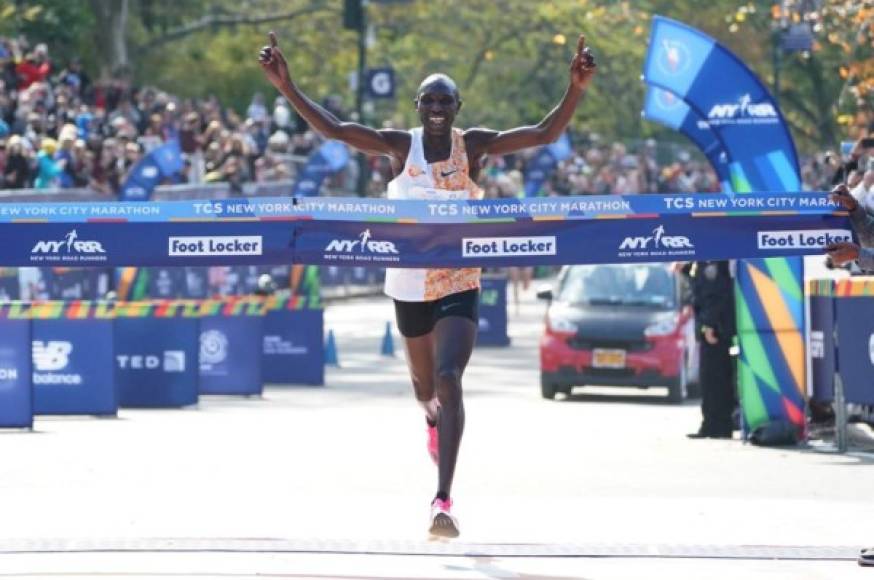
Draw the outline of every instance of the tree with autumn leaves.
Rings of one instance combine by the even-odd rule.
[[[408,125],[414,122],[410,98],[425,73],[441,70],[458,79],[465,101],[465,125],[513,126],[534,121],[560,96],[574,37],[584,31],[598,57],[600,74],[574,121],[579,129],[596,132],[611,140],[653,136],[676,140],[675,134],[640,119],[644,91],[640,79],[652,15],[666,15],[703,30],[739,54],[769,86],[773,86],[776,61],[780,72],[779,102],[800,148],[810,152],[833,146],[868,129],[874,93],[874,0],[697,1],[693,0],[553,0],[547,3],[524,0],[370,0],[367,10],[370,26],[367,38],[369,65],[394,67],[399,84],[397,101],[373,103],[368,122]],[[348,109],[355,102],[349,81],[357,66],[357,35],[341,27],[344,0],[0,0],[0,36],[26,35],[32,42],[45,42],[61,66],[66,55],[80,55],[94,78],[128,74],[138,83],[158,86],[181,96],[213,95],[242,111],[255,91],[268,91],[255,59],[267,29],[275,29],[287,44],[286,55],[299,83],[312,95],[343,94]],[[814,36],[810,51],[773,55],[782,26],[806,22]]]

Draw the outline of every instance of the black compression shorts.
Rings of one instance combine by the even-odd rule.
[[[432,331],[438,320],[450,316],[459,316],[467,318],[477,324],[479,320],[478,310],[479,302],[479,289],[475,289],[448,295],[435,301],[417,302],[409,302],[394,300],[397,325],[400,332],[403,336],[410,338],[422,336]]]

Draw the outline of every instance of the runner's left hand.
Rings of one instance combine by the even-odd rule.
[[[570,68],[571,83],[578,89],[585,89],[589,84],[596,71],[597,65],[589,47],[586,46],[586,42],[585,35],[581,34],[578,39],[577,50],[571,63]]]
[[[836,242],[826,246],[825,249],[832,263],[837,266],[842,266],[859,258],[860,247],[857,244],[849,242]]]

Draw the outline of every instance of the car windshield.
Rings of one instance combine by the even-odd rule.
[[[558,300],[577,304],[642,306],[669,309],[675,306],[675,286],[673,277],[665,266],[657,264],[627,264],[623,265],[599,265],[575,266],[568,269],[559,290]]]

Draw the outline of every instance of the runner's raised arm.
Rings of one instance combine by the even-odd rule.
[[[377,130],[358,123],[340,121],[337,117],[305,95],[292,80],[286,60],[279,46],[274,32],[269,32],[269,45],[262,47],[259,56],[259,62],[267,78],[293,106],[309,125],[325,138],[339,140],[361,151],[371,154],[385,155],[394,158],[402,163],[406,157],[410,141],[409,133],[404,131],[388,130]]]
[[[571,62],[569,84],[563,98],[555,108],[537,125],[521,127],[501,132],[487,129],[476,128],[465,131],[465,139],[469,146],[471,159],[477,159],[484,155],[501,155],[527,148],[544,145],[556,141],[566,128],[580,99],[586,90],[597,69],[594,57],[586,44],[585,36],[581,34],[578,39],[577,50]]]

